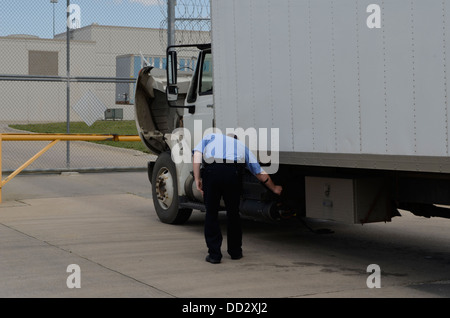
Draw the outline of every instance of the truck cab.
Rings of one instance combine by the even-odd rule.
[[[161,221],[165,223],[177,224],[186,222],[190,216],[193,209],[204,210],[202,194],[196,189],[192,173],[191,149],[193,144],[200,141],[202,134],[197,133],[194,139],[195,124],[201,127],[213,127],[214,123],[211,44],[200,45],[191,45],[171,46],[167,48],[167,66],[166,73],[147,65],[140,71],[137,79],[135,91],[135,109],[137,130],[142,141],[147,147],[149,151],[157,156],[157,160],[148,163],[148,175],[152,188],[152,194],[156,212]]]

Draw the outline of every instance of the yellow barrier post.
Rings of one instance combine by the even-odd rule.
[[[60,141],[76,140],[77,141],[141,141],[140,137],[137,135],[126,136],[114,135],[105,135],[83,134],[8,134],[0,134],[0,203],[2,203],[2,187],[47,151]],[[51,143],[49,144],[22,165],[12,173],[4,180],[2,178],[2,141],[51,141]]]
[[[18,168],[6,178],[5,179],[2,183],[3,186],[27,167],[31,164],[43,154],[51,148],[57,143],[61,140],[54,140],[35,155]]]

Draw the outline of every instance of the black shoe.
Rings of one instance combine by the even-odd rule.
[[[205,260],[210,263],[215,264],[217,264],[221,262],[221,260],[219,259],[215,259],[213,258],[209,255],[207,255]]]
[[[240,255],[231,255],[231,259],[234,260],[238,260],[242,258],[243,256],[243,254],[238,254]]]

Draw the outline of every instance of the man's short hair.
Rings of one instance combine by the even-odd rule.
[[[237,135],[236,135],[233,133],[228,133],[227,136],[235,139],[238,139]]]

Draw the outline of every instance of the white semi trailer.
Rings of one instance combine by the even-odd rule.
[[[211,127],[222,130],[243,128],[245,140],[284,190],[281,198],[273,195],[248,173],[244,176],[241,209],[242,215],[256,218],[276,220],[289,214],[356,224],[391,220],[402,208],[420,216],[450,218],[450,211],[444,207],[450,204],[449,93],[450,87],[450,1],[400,0],[393,1],[363,0],[211,0],[212,45],[192,45],[199,53],[192,73],[180,61],[187,46],[172,46],[167,49],[167,74],[157,74],[149,67],[142,69],[137,80],[135,101],[137,126],[142,140],[152,152],[158,155],[156,162],[149,162],[149,177],[152,185],[155,208],[160,219],[167,223],[184,223],[194,210],[204,210],[203,199],[195,188],[192,175],[191,151],[206,129]],[[269,152],[249,140],[255,130],[259,140],[267,140]]]

